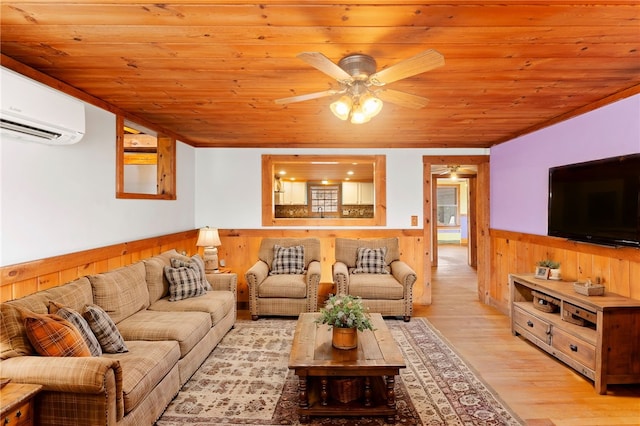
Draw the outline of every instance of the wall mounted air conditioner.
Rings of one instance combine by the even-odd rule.
[[[0,133],[5,136],[53,145],[64,145],[78,143],[85,134],[85,115],[84,104],[78,100],[20,75],[4,68],[0,68],[0,91],[1,95],[0,112]]]

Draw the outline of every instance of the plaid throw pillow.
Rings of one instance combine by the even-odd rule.
[[[99,305],[86,305],[84,310],[83,315],[100,344],[104,353],[119,353],[128,352],[128,349],[116,325],[106,312]]]
[[[271,275],[286,274],[305,274],[304,265],[304,246],[300,245],[299,246],[285,247],[276,244],[274,247],[274,258],[271,270],[269,274]]]
[[[23,311],[22,314],[27,336],[37,353],[43,356],[60,357],[90,357],[91,353],[81,334],[71,323],[56,315],[50,314],[39,314]]]
[[[169,284],[169,301],[176,301],[194,297],[201,296],[207,292],[201,282],[200,273],[197,266],[193,264],[189,266],[175,268],[167,266],[164,267],[164,272]]]
[[[389,272],[386,267],[385,257],[386,257],[387,248],[383,247],[375,249],[360,247],[357,250],[357,254],[356,267],[353,271],[354,274],[364,273],[383,274],[388,274]]]
[[[173,268],[188,267],[196,267],[200,278],[201,284],[208,292],[214,289],[211,286],[206,277],[204,261],[200,256],[196,254],[192,257],[190,261],[187,261],[175,258],[171,258],[170,263]]]
[[[49,303],[49,314],[55,314],[68,321],[79,331],[88,347],[92,356],[98,356],[102,355],[102,350],[100,344],[95,336],[86,320],[82,316],[81,314],[72,309],[55,302],[51,301]]]

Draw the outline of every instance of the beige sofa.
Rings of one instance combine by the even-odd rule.
[[[332,267],[333,278],[337,289],[337,293],[361,297],[365,306],[372,312],[380,313],[384,316],[402,316],[405,322],[410,321],[413,309],[412,296],[413,286],[417,278],[416,274],[410,266],[400,259],[399,242],[397,238],[361,239],[335,238],[335,255],[336,261]],[[375,252],[380,255],[379,263],[373,262],[373,258],[368,258],[373,264],[369,267],[361,268],[358,252],[360,248]],[[374,272],[374,266],[379,267],[379,271]],[[382,257],[380,250],[385,250]]]
[[[199,367],[222,338],[233,326],[236,320],[236,275],[208,274],[207,278],[213,289],[199,296],[176,301],[168,301],[169,284],[164,274],[164,267],[169,266],[171,258],[189,259],[172,250],[145,260],[101,274],[89,275],[69,283],[1,304],[0,309],[2,325],[0,331],[0,375],[16,382],[41,384],[45,388],[36,398],[35,423],[41,425],[151,425],[162,413],[181,387]],[[128,352],[86,357],[49,357],[37,355],[27,338],[21,312],[26,310],[40,314],[48,314],[52,301],[80,312],[89,304],[100,306],[112,319],[125,342]]]

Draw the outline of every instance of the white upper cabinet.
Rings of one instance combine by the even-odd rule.
[[[373,182],[342,182],[342,205],[374,205],[374,187]]]
[[[281,204],[288,205],[307,205],[307,187],[306,182],[300,182],[282,181],[282,188],[285,192],[282,194],[282,200]]]

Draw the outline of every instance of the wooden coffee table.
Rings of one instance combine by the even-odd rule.
[[[341,350],[333,348],[331,341],[332,333],[327,325],[315,323],[320,314],[314,313],[302,313],[299,317],[295,331],[289,362],[289,366],[299,378],[299,404],[298,411],[301,423],[307,422],[310,416],[368,416],[375,415],[386,416],[387,423],[394,423],[397,411],[394,384],[400,368],[406,367],[401,353],[397,345],[380,314],[370,314],[375,331],[358,332],[358,347],[351,350]]]

